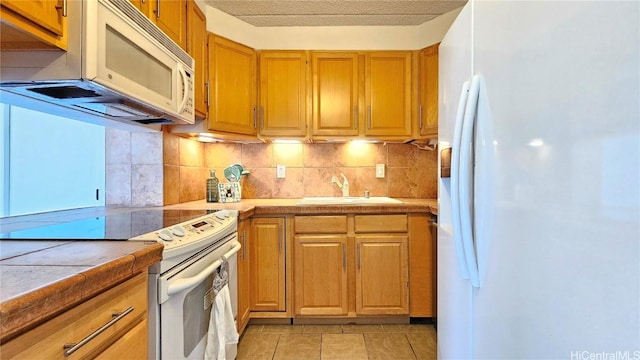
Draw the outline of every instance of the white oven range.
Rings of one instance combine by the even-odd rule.
[[[237,238],[237,222],[238,210],[221,210],[165,228],[129,239],[131,241],[156,241],[164,243],[163,260],[149,269],[149,359],[203,359],[206,345],[210,315],[213,308],[213,299],[210,291],[216,271],[219,267],[224,256],[229,264],[229,288],[234,318],[237,318],[237,253],[241,246]],[[226,359],[234,359],[237,353],[237,344],[226,346]]]

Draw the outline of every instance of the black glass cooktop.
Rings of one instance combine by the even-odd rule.
[[[0,230],[0,239],[15,240],[124,240],[183,222],[214,212],[216,210],[137,210],[135,211],[117,213],[72,220],[61,218],[36,221],[28,224],[29,228],[5,232]]]

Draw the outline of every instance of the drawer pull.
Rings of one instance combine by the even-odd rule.
[[[79,342],[72,344],[66,344],[63,346],[64,352],[64,356],[67,357],[71,355],[83,346],[105,331],[110,327],[130,313],[134,310],[133,305],[122,312],[112,314],[113,319],[108,322],[104,325],[90,334]]]

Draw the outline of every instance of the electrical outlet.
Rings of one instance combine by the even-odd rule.
[[[376,178],[384,178],[385,176],[385,165],[383,164],[376,164]]]
[[[284,165],[277,165],[276,171],[277,169],[276,177],[279,178],[285,178],[286,176],[286,166]]]

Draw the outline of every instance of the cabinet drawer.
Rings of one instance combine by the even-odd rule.
[[[296,216],[294,223],[295,233],[321,233],[325,234],[340,233],[347,233],[347,216],[338,215],[336,216]]]
[[[80,304],[64,313],[2,345],[0,349],[3,358],[33,359],[38,358],[56,359],[93,358],[109,347],[118,346],[130,346],[125,341],[132,335],[127,333],[142,321],[146,324],[147,304],[147,273],[145,272]],[[132,307],[131,311],[68,357],[64,356],[64,345],[78,343],[114,318],[113,314],[119,314]],[[146,337],[134,336],[135,341],[143,341],[142,348],[147,349]],[[133,334],[142,332],[138,326]],[[143,325],[145,334],[147,326]]]
[[[398,232],[408,232],[408,222],[406,214],[401,214],[397,215],[355,215],[355,233],[375,233]]]

